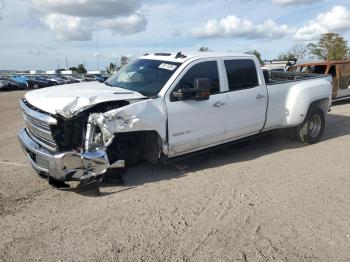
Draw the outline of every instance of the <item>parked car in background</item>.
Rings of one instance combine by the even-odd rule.
[[[33,89],[45,87],[41,82],[38,82],[28,78],[28,77],[21,75],[14,75],[10,77],[12,78],[11,79],[19,83],[25,84],[29,89]]]
[[[49,86],[48,82],[36,79],[32,76],[25,76],[27,80],[29,80],[33,82],[35,86],[39,86],[37,87],[34,88],[40,88],[47,87]]]
[[[93,74],[89,74],[84,76],[84,80],[88,82],[95,81],[104,82],[111,76],[107,75],[100,75],[98,74],[94,75],[96,74],[91,75]]]
[[[70,80],[71,79],[73,81],[75,82],[73,83],[78,83],[83,82],[85,81],[81,78],[77,76],[68,76]]]
[[[71,76],[65,75],[64,76],[62,75],[61,74],[60,78],[66,81],[66,84],[77,83],[81,82],[81,81]]]
[[[0,79],[0,91],[6,91],[11,90],[11,89],[13,85],[9,82],[5,80]]]
[[[54,85],[60,85],[65,84],[65,81],[62,79],[58,77],[54,76],[41,76],[41,77],[53,82],[54,83],[56,84]]]
[[[24,76],[16,75],[14,75],[10,77],[10,79],[19,83],[25,84],[29,87],[27,88],[32,88],[29,84],[27,80]]]
[[[297,64],[290,70],[293,72],[299,72],[319,74],[326,75],[331,75],[333,78],[333,86],[332,99],[337,100],[350,99],[350,61],[324,61],[322,62],[313,62],[307,63]]]
[[[84,81],[88,82],[97,81],[95,75],[84,75]]]
[[[52,81],[44,77],[40,76],[27,76],[27,78],[28,78],[35,81],[40,83],[45,87],[47,87],[57,85],[57,82],[56,81]]]
[[[70,84],[70,80],[64,76],[60,75],[61,76],[55,76],[55,78],[56,78],[63,82],[63,84]]]
[[[0,80],[3,84],[3,88],[7,88],[7,90],[23,90],[28,88],[26,84],[20,83],[13,80],[9,78],[0,78]]]
[[[80,81],[81,82],[85,82],[84,77],[83,75],[79,75],[75,76],[76,80]]]

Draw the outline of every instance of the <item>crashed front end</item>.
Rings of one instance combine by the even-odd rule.
[[[62,116],[54,116],[44,112],[32,106],[25,100],[21,100],[20,105],[26,125],[26,128],[19,131],[18,137],[23,149],[35,170],[40,174],[46,175],[51,179],[62,182],[88,180],[101,178],[107,169],[122,168],[125,166],[125,161],[121,159],[109,161],[107,149],[114,139],[114,133],[109,132],[108,123],[101,113],[96,113],[92,110],[89,110],[69,119]],[[119,116],[115,118],[112,125],[119,125],[113,130],[120,130],[127,126],[132,126],[138,118],[132,118],[125,120]],[[99,112],[111,107],[99,108],[93,110]],[[121,102],[113,107],[116,108],[126,105]]]

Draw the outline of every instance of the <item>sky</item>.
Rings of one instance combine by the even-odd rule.
[[[66,57],[69,67],[82,63],[90,70],[103,69],[111,62],[118,62],[122,55],[137,57],[145,53],[160,52],[195,52],[202,46],[208,47],[212,50],[222,52],[229,51],[242,53],[256,48],[264,59],[273,59],[296,44],[306,44],[317,41],[321,33],[334,32],[341,34],[350,42],[350,0],[178,0],[174,1],[166,0],[0,0],[0,69],[31,70],[39,69],[48,70],[66,67]]]

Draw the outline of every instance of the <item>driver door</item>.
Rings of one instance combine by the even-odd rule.
[[[202,61],[193,62],[186,71],[180,75],[177,82],[173,83],[175,87],[170,93],[166,100],[168,117],[168,130],[169,156],[174,156],[202,149],[221,142],[225,139],[225,110],[227,103],[227,97],[225,93],[221,93],[221,84],[218,67],[218,63],[216,60]],[[201,101],[191,100],[178,100],[172,96],[172,92],[180,89],[189,88],[193,88],[195,79],[205,78],[210,80],[210,84],[211,94],[208,100]]]

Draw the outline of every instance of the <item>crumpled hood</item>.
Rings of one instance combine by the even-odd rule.
[[[59,114],[67,118],[70,118],[79,113],[91,107],[100,103],[111,101],[143,99],[146,97],[137,92],[115,87],[111,87],[99,82],[83,82],[81,83],[64,85],[45,88],[29,92],[25,95],[25,99],[33,106],[51,114]]]

